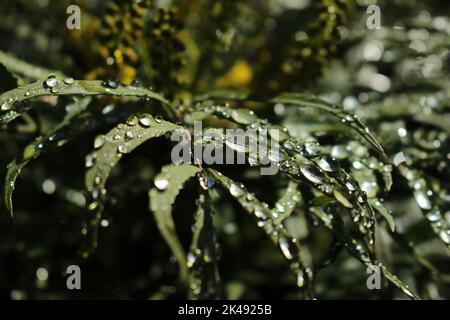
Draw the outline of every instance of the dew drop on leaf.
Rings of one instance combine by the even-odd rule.
[[[431,209],[431,202],[428,196],[425,192],[425,191],[421,189],[419,190],[414,191],[414,197],[418,205],[421,209],[427,209],[425,210]]]
[[[163,120],[163,118],[162,117],[158,115],[158,116],[155,117],[155,122],[159,124],[161,124]]]
[[[97,149],[101,148],[104,145],[105,141],[105,136],[103,135],[98,135],[94,140],[94,148]]]
[[[8,101],[4,101],[1,106],[1,110],[3,111],[7,111],[11,109],[11,105]]]
[[[231,113],[231,117],[235,122],[246,125],[250,124],[254,122],[258,119],[254,112],[252,110],[244,109],[236,109],[238,110],[233,110]]]
[[[126,123],[130,126],[134,126],[138,124],[139,122],[139,118],[137,116],[133,115],[134,116],[130,116],[126,121]]]
[[[121,145],[119,145],[117,149],[118,152],[122,154],[124,154],[128,152],[127,148],[125,146]]]
[[[152,122],[152,121],[149,115],[142,115],[139,119],[139,123],[144,127],[150,127]]]
[[[309,165],[306,165],[302,167],[301,166],[300,170],[305,177],[310,181],[316,184],[323,184],[324,182],[324,174],[314,167]]]
[[[328,156],[324,158],[320,158],[317,162],[317,163],[322,170],[330,172],[337,171],[339,168],[339,163],[333,158]]]
[[[72,78],[65,78],[63,81],[65,84],[70,85],[74,84],[74,79]]]
[[[167,189],[169,185],[169,181],[168,180],[164,174],[161,174],[157,176],[154,181],[155,186],[158,190],[163,191]]]
[[[55,76],[54,75],[50,75],[49,78],[48,76],[44,82],[44,87],[48,88],[52,88],[56,87],[59,83]]]

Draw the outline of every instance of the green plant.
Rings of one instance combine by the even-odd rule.
[[[253,67],[260,80],[241,81],[252,66],[248,61],[236,65],[237,49],[223,45],[224,28],[233,28],[233,20],[243,18],[227,16],[237,5],[258,15],[239,1],[232,5],[216,0],[210,24],[217,23],[220,41],[214,44],[210,30],[194,29],[192,37],[181,34],[177,19],[185,18],[189,23],[189,15],[183,12],[184,17],[175,18],[175,10],[154,8],[149,2],[139,10],[137,2],[126,8],[140,12],[139,19],[145,22],[143,10],[158,10],[150,22],[151,43],[146,43],[141,34],[127,44],[141,54],[142,68],[120,64],[104,65],[107,77],[101,80],[75,80],[59,72],[53,72],[29,65],[3,52],[0,57],[1,67],[0,126],[18,140],[25,130],[7,128],[22,118],[31,125],[38,122],[38,137],[30,143],[12,149],[17,156],[6,168],[3,195],[3,207],[13,222],[13,192],[20,173],[31,161],[53,149],[78,150],[65,145],[79,139],[86,141],[86,134],[95,133],[92,152],[86,155],[84,184],[87,214],[79,258],[87,263],[99,243],[99,230],[106,212],[126,197],[108,204],[107,183],[123,159],[137,155],[144,167],[155,161],[150,174],[132,166],[130,178],[124,169],[111,185],[116,195],[125,195],[127,186],[137,180],[153,180],[155,186],[148,188],[148,207],[153,214],[157,227],[177,262],[179,278],[175,293],[162,287],[156,297],[184,294],[191,298],[209,298],[230,297],[220,279],[221,238],[217,220],[223,220],[232,207],[221,200],[225,196],[240,206],[235,212],[248,212],[254,221],[254,229],[261,229],[291,272],[287,282],[296,284],[303,298],[314,299],[319,274],[338,262],[340,253],[344,251],[370,269],[380,268],[385,279],[413,300],[420,297],[393,273],[383,260],[389,245],[375,241],[378,237],[391,239],[417,271],[436,282],[448,280],[434,260],[422,254],[414,244],[434,232],[445,264],[450,246],[448,219],[448,131],[449,92],[443,81],[448,80],[447,65],[435,76],[420,83],[428,91],[380,96],[363,108],[351,110],[354,104],[328,101],[313,94],[287,93],[282,91],[307,87],[320,76],[327,59],[336,53],[337,25],[344,24],[351,11],[347,1],[323,1],[316,9],[328,27],[306,24],[313,34],[308,45],[286,45],[273,62]],[[261,166],[261,158],[242,166],[174,165],[169,160],[170,133],[183,128],[192,132],[194,120],[202,120],[207,130],[215,127],[221,134],[227,128],[279,130],[280,134],[274,142],[281,149],[275,157],[280,170],[276,176],[255,178],[255,169]],[[423,231],[413,240],[396,226],[396,218],[384,199],[391,196],[414,197],[430,225],[419,224]],[[176,217],[172,207],[186,183],[196,186],[188,201],[198,198],[193,220],[180,219],[193,225],[191,242]],[[435,56],[442,57],[441,49],[449,40],[436,31],[433,40]],[[207,1],[194,1],[189,5],[181,1],[181,5],[204,13]],[[189,47],[199,39],[211,40],[200,54]],[[259,47],[261,35],[243,33],[250,46]],[[250,151],[223,139],[224,144],[247,157]],[[396,166],[391,157],[401,151],[405,153],[407,161]],[[287,71],[286,63],[296,65],[296,59],[306,64],[297,72]],[[396,41],[404,35],[391,31],[382,41]],[[162,137],[165,143],[152,151],[150,141]],[[109,52],[125,51],[123,42],[115,48],[109,40]],[[252,95],[221,86],[235,87],[233,80],[239,89],[252,89]],[[134,19],[117,8],[113,13],[125,19]],[[406,138],[395,133],[402,129],[414,132]],[[298,235],[301,228],[309,230],[307,237]],[[263,187],[262,183],[273,185],[275,193]],[[119,29],[111,27],[111,33],[116,32],[125,38]],[[280,65],[281,74],[270,69]],[[136,73],[139,83],[129,81]],[[183,55],[193,63],[181,62]],[[255,24],[264,24],[263,19],[255,19]],[[348,66],[349,74],[358,63]],[[212,71],[204,67],[207,61],[212,67]],[[211,141],[191,141],[207,145]],[[397,62],[408,59],[406,55],[398,58]],[[264,251],[273,252],[274,248],[264,247]],[[339,19],[329,17],[336,11]],[[228,56],[219,65],[220,56]],[[146,34],[140,23],[138,31]],[[22,80],[19,88],[15,76]],[[245,49],[242,38],[237,41]],[[413,107],[428,104],[428,108]],[[158,173],[153,169],[163,166]]]

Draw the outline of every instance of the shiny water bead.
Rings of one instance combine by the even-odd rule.
[[[165,174],[160,174],[156,176],[154,180],[154,184],[157,189],[161,191],[163,191],[167,189],[169,185],[169,181],[166,176]]]
[[[150,127],[152,123],[151,115],[150,117],[149,115],[145,114],[146,115],[142,115],[139,119],[139,124],[143,126],[144,127]]]
[[[246,109],[236,109],[238,110],[233,110],[231,113],[231,118],[236,122],[241,124],[246,125],[250,124],[254,122],[258,119],[254,112],[252,110]]]
[[[121,145],[120,144],[117,148],[117,152],[121,154],[124,154],[128,152],[127,148],[125,146]]]
[[[108,88],[115,89],[119,87],[119,81],[116,79],[112,79],[102,82],[102,84],[103,86]]]
[[[333,146],[331,150],[331,156],[337,159],[343,159],[348,157],[349,153],[344,145],[335,145],[337,146]]]
[[[305,142],[302,152],[302,155],[310,158],[318,156],[319,154],[320,153],[318,144],[316,142],[312,142],[308,141],[309,142]]]
[[[1,107],[1,111],[7,111],[11,109],[12,105],[9,101],[4,101],[1,106],[0,109]]]
[[[126,124],[130,126],[134,126],[138,124],[139,123],[139,119],[136,115],[132,115],[134,116],[130,116],[126,121]]]
[[[413,194],[416,201],[416,202],[421,209],[425,209],[426,210],[431,209],[431,202],[429,197],[425,191],[426,190],[422,190],[418,189],[420,190],[415,190]]]
[[[74,84],[74,82],[75,82],[73,78],[65,78],[63,81],[65,84],[70,85]]]

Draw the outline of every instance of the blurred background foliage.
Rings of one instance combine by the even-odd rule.
[[[406,166],[393,169],[394,184],[391,191],[382,198],[392,212],[401,240],[385,226],[377,229],[377,243],[383,262],[424,299],[444,299],[450,297],[449,242],[450,204],[449,185],[449,109],[450,5],[447,1],[295,0],[240,1],[234,0],[113,1],[87,0],[0,0],[0,63],[18,79],[10,79],[1,65],[0,92],[12,89],[11,82],[26,83],[45,77],[53,70],[77,79],[118,79],[126,85],[136,81],[178,101],[181,109],[197,94],[224,88],[267,94],[290,91],[313,93],[358,115],[376,134],[390,158],[402,151],[407,159]],[[118,119],[112,118],[62,147],[43,155],[24,170],[15,191],[15,224],[13,228],[5,222],[0,224],[0,297],[4,299],[107,298],[181,298],[185,293],[177,289],[177,268],[147,209],[147,193],[162,165],[170,161],[170,145],[161,141],[149,142],[149,147],[137,149],[134,156],[125,158],[112,176],[97,252],[82,265],[82,290],[67,291],[65,267],[76,262],[86,213],[83,191],[84,156],[89,153],[95,133],[107,131]],[[221,296],[225,298],[299,298],[298,290],[281,255],[276,254],[270,242],[239,207],[223,194],[216,202],[214,222],[221,247],[220,272],[223,283]],[[286,222],[303,245],[304,258],[314,266],[331,257],[336,261],[317,272],[315,281],[317,297],[323,299],[389,299],[404,298],[400,291],[390,286],[380,290],[367,290],[365,267],[345,252],[333,251],[335,242],[324,226],[303,213],[303,205]],[[302,139],[314,138],[333,156],[341,160],[365,183],[363,189],[369,196],[383,188],[376,171],[380,165],[364,146],[355,141],[344,125],[327,120],[329,116],[277,105],[244,103],[260,115],[285,126]],[[0,132],[0,168],[3,178],[6,166],[33,138],[46,132],[62,118],[71,98],[49,98],[36,101],[39,106]],[[259,198],[273,205],[286,183],[273,177],[257,177],[237,166],[225,169],[232,177],[240,177]],[[182,243],[187,247],[190,241],[197,190],[187,186],[176,201],[175,220]],[[366,29],[367,5],[380,5],[382,30]],[[68,30],[66,7],[76,3],[81,9],[81,30]],[[147,108],[141,104],[114,102],[117,106],[138,111]],[[101,117],[111,100],[100,99],[97,115]]]

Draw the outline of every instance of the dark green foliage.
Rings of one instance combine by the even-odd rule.
[[[209,0],[175,1],[169,6],[160,1],[78,1],[83,13],[83,29],[69,32],[62,23],[68,1],[53,3],[19,0],[4,7],[8,17],[0,23],[0,40],[5,40],[0,53],[0,154],[3,183],[1,207],[13,228],[6,222],[0,225],[0,298],[179,298],[204,299],[227,298],[383,298],[440,299],[449,297],[450,204],[450,148],[449,21],[439,4],[378,2],[383,14],[382,30],[365,30],[366,8],[361,1],[331,0],[309,1],[218,1]],[[243,165],[171,164],[171,133],[181,128],[190,133],[193,145],[220,145],[242,154],[247,162]],[[279,167],[276,175],[259,175],[265,161],[258,147],[242,146],[224,136],[230,127],[270,133],[268,141],[280,149],[267,157]],[[83,291],[65,290],[65,267],[79,263],[83,271]],[[203,120],[203,134],[211,130],[224,139],[217,141],[192,135],[195,120]],[[381,270],[383,278],[381,290],[367,290],[368,272]],[[21,6],[50,18],[40,25]],[[60,50],[55,50],[52,43],[59,43]]]

